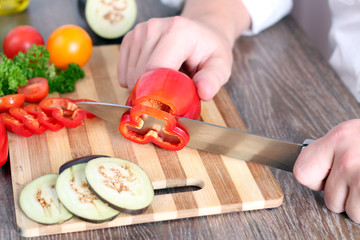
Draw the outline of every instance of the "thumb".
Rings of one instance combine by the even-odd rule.
[[[210,61],[204,65],[199,71],[195,73],[192,79],[195,82],[200,99],[204,101],[209,101],[215,96],[222,86],[226,83],[230,76],[231,71],[230,67],[228,70],[225,66],[223,69],[216,59]]]
[[[313,190],[317,191],[321,191],[324,187],[325,181],[331,169],[333,163],[334,153],[334,147],[332,141],[326,137],[321,138],[307,146],[300,154],[294,165],[293,172],[294,176],[298,182],[308,187]]]

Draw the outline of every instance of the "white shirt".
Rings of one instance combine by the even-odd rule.
[[[330,45],[332,53],[329,62],[338,74],[340,78],[350,90],[358,102],[360,102],[360,0],[329,0],[329,5],[332,16],[332,24],[329,36]],[[260,32],[274,24],[289,13],[293,4],[292,0],[242,0],[250,15],[252,22],[251,29],[243,33],[246,35],[253,35]],[[174,6],[180,7],[183,0],[160,0],[166,4],[171,4]]]
[[[332,54],[329,61],[338,74],[339,76],[355,97],[359,103],[360,101],[360,0],[329,0],[329,4],[332,15],[332,26],[329,34],[330,46],[332,50]]]

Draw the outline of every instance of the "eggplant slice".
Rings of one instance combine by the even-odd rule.
[[[147,174],[141,167],[134,163],[129,161],[117,158],[100,157],[90,160],[87,164],[85,171],[86,178],[90,188],[97,196],[112,207],[125,213],[136,214],[143,212],[151,203],[154,197],[154,190],[151,182]]]
[[[55,188],[56,182],[59,175],[57,174],[48,174],[40,177],[32,181],[26,185],[20,194],[19,200],[20,206],[26,216],[35,221],[42,224],[54,224],[61,223],[72,218],[73,216],[64,206],[59,200]]]
[[[57,180],[56,185],[56,191],[58,195],[60,200],[69,211],[81,219],[91,222],[98,223],[111,220],[115,218],[120,212],[114,209],[113,209],[96,197],[93,192],[89,188],[85,176],[85,168],[87,164],[83,159],[79,159],[79,163],[76,163],[76,161],[71,161],[72,164],[64,163],[69,167],[66,169],[62,168],[62,171]]]

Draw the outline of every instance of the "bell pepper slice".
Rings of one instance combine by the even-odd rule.
[[[14,107],[9,109],[9,113],[15,118],[23,123],[28,129],[34,133],[39,135],[43,133],[47,130],[47,128],[41,124],[37,118],[27,112],[24,108],[20,107]]]
[[[132,109],[125,113],[122,117],[119,126],[119,130],[125,138],[137,143],[145,144],[151,142],[165,149],[172,150],[179,150],[186,146],[190,139],[186,129],[178,123],[176,117],[184,117],[198,120],[200,118],[201,106],[200,98],[198,96],[195,84],[188,76],[180,72],[171,69],[161,68],[148,71],[139,78],[126,103],[129,106],[133,106]],[[165,124],[156,124],[153,126],[147,126],[146,122],[149,115]]]
[[[43,111],[41,109],[38,104],[29,104],[24,107],[24,108],[28,113],[36,117],[40,123],[42,125],[51,131],[55,131],[54,132],[58,131],[64,127],[63,125],[58,122],[57,121],[56,119],[51,116],[49,116]]]
[[[161,110],[146,106],[139,105],[135,106],[128,112],[123,115],[119,126],[119,130],[123,135],[127,139],[137,143],[144,144],[152,142],[164,149],[173,150],[177,150],[181,149],[186,146],[189,140],[189,136],[187,132],[181,126],[177,125],[177,120],[170,114]],[[162,127],[161,124],[152,125],[148,127],[144,127],[145,122],[147,117],[153,117],[165,123]]]
[[[39,107],[47,114],[51,115],[57,122],[68,128],[75,128],[83,124],[83,120],[87,117],[87,111],[80,108],[74,103],[74,100],[67,98],[45,98],[39,103]]]
[[[8,157],[8,141],[7,134],[5,126],[1,117],[0,118],[0,167],[4,165],[7,161]]]
[[[32,136],[33,134],[33,132],[28,129],[22,122],[18,120],[8,113],[6,112],[2,113],[1,112],[1,117],[5,126],[8,131],[12,132],[21,136],[28,137]]]

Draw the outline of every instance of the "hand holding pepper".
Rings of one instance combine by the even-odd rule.
[[[179,150],[186,146],[189,140],[189,136],[185,128],[178,124],[176,117],[184,117],[198,120],[200,116],[201,106],[194,82],[189,77],[182,73],[171,69],[162,68],[151,70],[141,75],[129,97],[126,104],[134,107],[122,116],[119,126],[119,130],[125,138],[134,142],[144,144],[151,142],[165,149],[172,150]],[[153,122],[147,126],[150,117],[155,118]]]
[[[206,101],[212,99],[222,85],[227,82],[231,73],[232,61],[232,47],[236,38],[246,29],[250,27],[250,16],[240,0],[222,1],[187,1],[184,10],[180,16],[170,18],[152,19],[146,22],[138,24],[134,29],[125,36],[121,45],[118,69],[119,82],[122,86],[132,89],[140,75],[149,70],[157,68],[170,68],[176,70],[183,68],[188,75],[192,78],[196,85],[200,99]],[[221,11],[218,10],[221,5]]]

